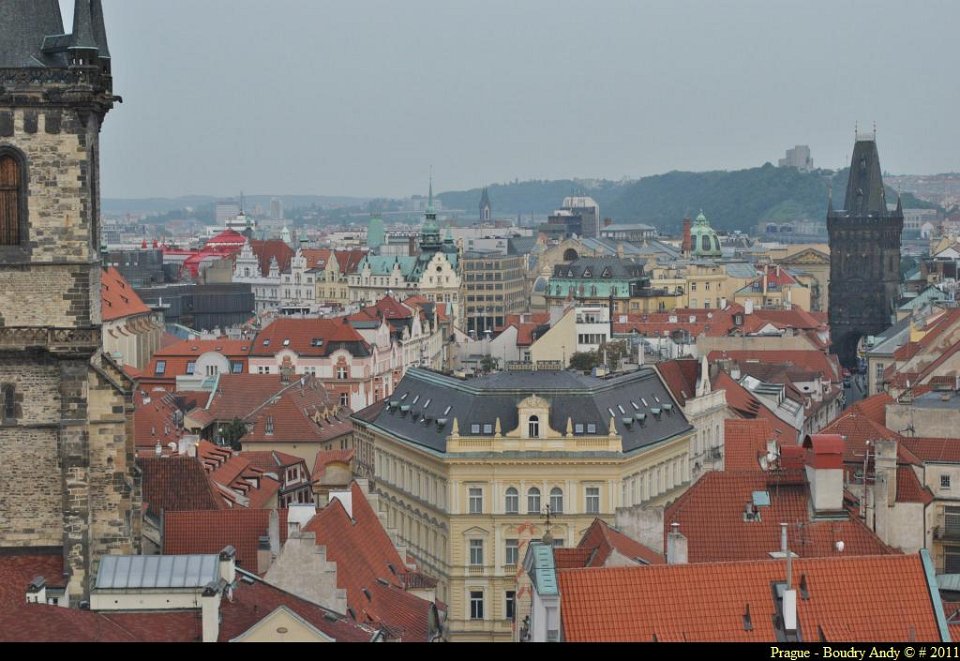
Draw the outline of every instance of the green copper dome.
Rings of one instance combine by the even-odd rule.
[[[715,231],[709,224],[706,217],[701,210],[694,223],[691,229],[691,240],[692,256],[699,258],[718,258],[722,256],[721,248],[719,239]]]

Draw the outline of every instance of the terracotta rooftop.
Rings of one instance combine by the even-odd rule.
[[[674,397],[682,407],[686,404],[686,400],[694,398],[696,394],[696,389],[700,371],[700,361],[693,359],[676,359],[658,362],[655,366]]]
[[[251,247],[258,260],[258,264],[263,276],[268,276],[269,274],[272,259],[276,259],[280,273],[289,272],[291,261],[295,254],[293,250],[283,240],[274,239],[270,240],[250,240]]]
[[[137,462],[142,471],[142,484],[143,502],[147,505],[149,514],[158,517],[161,512],[169,513],[174,511],[193,510],[219,510],[222,506],[222,500],[210,482],[202,465],[196,458],[188,457],[174,456],[161,458],[149,457],[138,457]]]
[[[785,444],[793,444],[797,442],[800,431],[786,423],[763,404],[751,393],[729,376],[726,372],[720,371],[712,381],[713,390],[725,390],[727,406],[739,416],[749,419],[761,418],[767,420],[771,426],[776,440]]]
[[[724,642],[777,642],[774,622],[778,613],[770,585],[783,581],[786,573],[785,560],[769,560],[761,562],[748,562],[558,570],[563,635],[567,642],[650,641]],[[797,601],[799,633],[803,641],[826,640],[832,642],[875,640],[895,641],[940,640],[939,628],[920,555],[799,559],[793,561],[794,586],[801,584]]]
[[[907,503],[921,503],[926,505],[930,503],[935,499],[932,491],[921,483],[913,468],[909,466],[898,466],[897,471],[897,478],[896,501]]]
[[[886,406],[896,402],[888,393],[880,393],[861,400],[853,404],[850,409],[868,418],[874,422],[882,426],[886,427]]]
[[[586,562],[579,566],[586,567],[604,567],[613,555],[615,564],[621,564],[624,560],[639,564],[663,564],[665,560],[663,555],[624,534],[601,519],[597,518],[586,531],[576,548],[580,551],[587,552]],[[566,562],[571,562],[573,558],[567,558]]]
[[[236,549],[238,566],[257,574],[257,553],[260,537],[268,535],[270,513],[275,510],[279,517],[279,537],[281,545],[287,538],[287,509],[278,510],[243,508],[232,509],[179,511],[165,513],[163,521],[163,554],[170,555],[208,554],[217,553],[229,544]]]
[[[753,419],[728,419],[724,421],[725,426],[724,435],[724,468],[728,471],[762,471],[759,459],[767,454],[767,442],[775,439],[773,428],[769,420],[764,418]]]
[[[352,519],[338,499],[332,498],[329,504],[304,526],[304,531],[316,533],[316,545],[326,546],[326,557],[337,563],[337,587],[346,590],[348,607],[353,611],[358,622],[374,627],[386,626],[394,636],[405,642],[424,642],[429,640],[429,625],[434,604],[404,590],[404,577],[408,570],[359,485],[354,482],[351,487]]]
[[[101,295],[102,317],[105,322],[141,314],[147,314],[151,312],[150,308],[146,306],[134,290],[115,267],[112,266],[102,270],[101,279]]]
[[[911,453],[924,462],[939,463],[960,463],[960,438],[936,438],[902,437],[901,445],[908,449]]]
[[[284,350],[294,351],[298,356],[315,357],[326,357],[340,349],[346,350],[355,357],[364,357],[370,355],[370,347],[360,334],[350,323],[347,317],[331,319],[315,319],[283,318],[277,319],[259,332],[252,344],[250,356],[271,357]]]
[[[182,425],[177,422],[179,409],[174,395],[161,391],[147,392],[137,389],[134,393],[134,445],[139,455],[152,456],[159,441],[165,455],[177,452],[169,447],[170,443],[178,444],[184,433]]]
[[[333,463],[342,463],[350,465],[354,459],[355,453],[355,448],[321,451],[317,453],[313,469],[312,476],[312,480],[318,480],[322,478],[327,466]]]
[[[691,563],[769,559],[770,553],[780,551],[781,523],[789,523],[790,549],[802,557],[832,557],[840,554],[836,547],[838,541],[844,541],[846,555],[869,555],[894,553],[862,523],[853,517],[839,520],[811,520],[809,489],[802,471],[760,473],[752,472],[708,472],[666,509],[664,516],[664,541],[673,522],[680,523],[680,532],[688,538],[688,558]],[[764,494],[771,504],[756,506],[759,517],[747,521],[744,516],[745,506],[756,502],[753,495],[758,492]]]
[[[758,350],[754,351],[740,350],[711,351],[708,356],[708,360],[712,363],[723,358],[728,358],[741,364],[751,361],[770,364],[790,364],[810,372],[819,373],[824,379],[834,382],[839,382],[841,378],[839,364],[836,357],[819,350],[788,350],[772,351]]]
[[[335,251],[335,256],[339,270],[342,275],[348,275],[356,272],[359,264],[367,254],[367,251],[360,249],[354,249],[350,250],[339,250]]]

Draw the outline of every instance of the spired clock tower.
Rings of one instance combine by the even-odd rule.
[[[62,552],[70,576],[68,590],[72,603],[87,596],[101,555],[139,552],[139,487],[134,475],[131,381],[101,350],[99,188],[99,134],[103,120],[118,99],[113,95],[110,59],[100,0],[76,0],[73,31],[66,34],[57,0],[0,0],[0,407],[0,552]]]

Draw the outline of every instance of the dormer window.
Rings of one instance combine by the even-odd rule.
[[[531,438],[539,438],[540,432],[540,424],[539,417],[535,415],[531,415],[528,420],[528,436]]]
[[[273,416],[267,416],[265,423],[265,434],[270,435],[274,435],[274,420]]]

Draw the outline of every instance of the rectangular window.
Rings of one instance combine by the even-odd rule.
[[[3,416],[5,420],[14,420],[16,417],[15,394],[15,387],[11,384],[3,386],[2,392],[3,396]]]
[[[240,362],[231,362],[231,372],[234,374],[241,374],[243,371],[243,364]]]
[[[470,618],[476,620],[482,620],[484,616],[484,606],[483,591],[470,591]]]
[[[22,182],[21,163],[19,159],[10,154],[3,154],[0,158],[0,245],[15,246],[21,244],[20,227],[21,199],[25,189],[21,190]]]
[[[166,368],[166,360],[158,360],[156,364],[155,375],[160,376],[164,375]]]
[[[480,424],[471,424],[471,434],[477,435],[480,434],[481,427]]]
[[[587,423],[587,432],[588,434],[592,434],[596,433],[596,428],[597,430],[596,424],[591,423]]]
[[[191,361],[187,363],[186,368],[186,374],[188,375],[192,375],[195,373],[196,363],[195,361]]]
[[[469,541],[469,553],[470,565],[475,566],[483,566],[483,540],[473,539]]]
[[[505,565],[517,565],[519,558],[519,544],[518,539],[505,539]]]
[[[598,514],[600,511],[600,487],[586,487],[586,506],[585,511],[589,514]]]
[[[265,433],[268,435],[272,435],[274,432],[274,420],[273,416],[267,416],[265,423]]]
[[[493,425],[486,422],[483,426],[483,433],[486,434],[492,434],[493,432]]]
[[[481,487],[471,487],[469,490],[469,514],[482,514],[483,506],[483,492]]]
[[[951,476],[946,474],[941,474],[940,479],[940,488],[943,490],[949,490],[951,487]]]
[[[515,591],[505,591],[505,617],[509,620],[513,620],[515,616],[515,607],[516,595]]]
[[[349,406],[349,393],[341,393],[339,397],[340,406],[347,407]]]
[[[207,365],[206,368],[206,376],[214,376],[218,374],[219,370],[218,366],[214,365]]]

